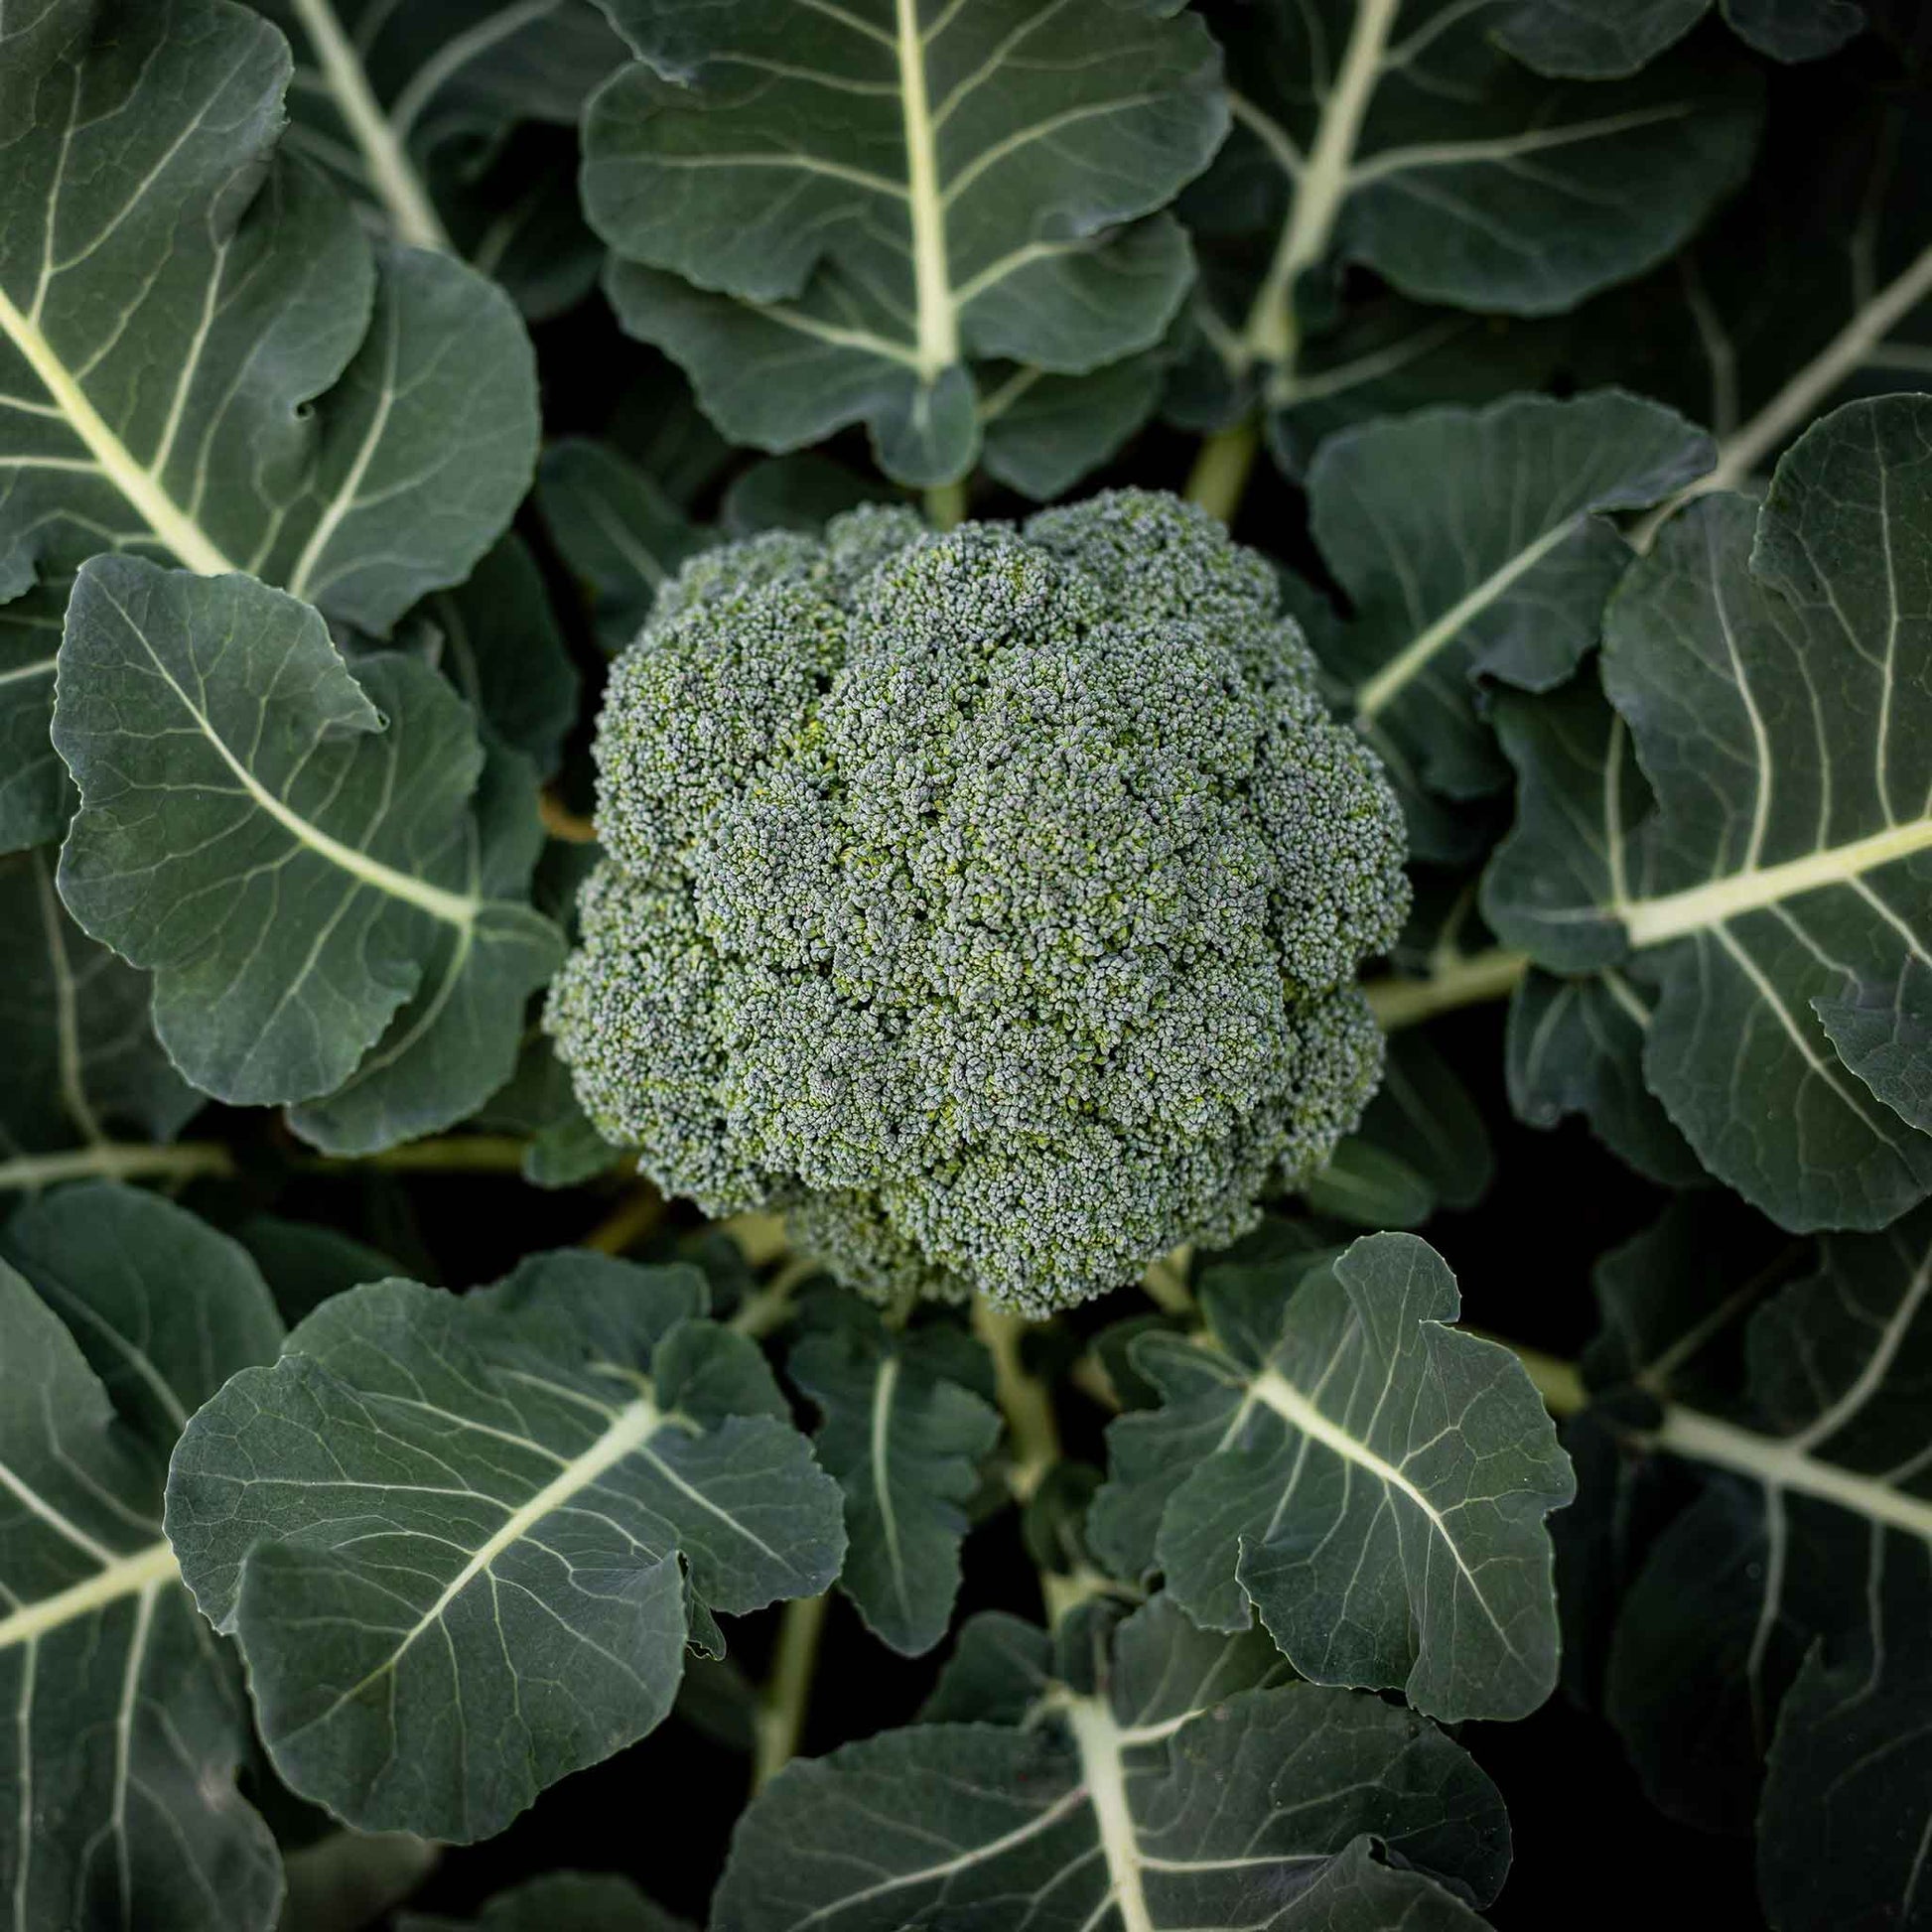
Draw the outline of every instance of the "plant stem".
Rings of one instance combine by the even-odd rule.
[[[1205,437],[1186,484],[1186,499],[1226,523],[1232,523],[1250,476],[1259,446],[1259,424],[1252,414],[1237,423]]]
[[[666,1203],[658,1191],[649,1181],[640,1181],[596,1228],[585,1237],[581,1245],[611,1256],[620,1256],[627,1252],[654,1229],[665,1215]]]
[[[830,1601],[829,1592],[788,1601],[782,1613],[771,1665],[757,1716],[753,1789],[756,1794],[796,1754],[807,1713],[825,1615]]]
[[[1364,983],[1364,990],[1377,1021],[1386,1033],[1414,1025],[1444,1012],[1509,995],[1524,976],[1531,962],[1526,954],[1495,948],[1472,954],[1448,957],[1422,976],[1392,974]]]
[[[539,816],[545,831],[550,837],[570,843],[593,844],[598,843],[598,833],[592,820],[570,810],[550,788],[546,787],[539,795]]]
[[[934,527],[942,531],[954,528],[964,519],[967,508],[967,480],[962,478],[950,483],[928,486],[923,493],[923,507],[926,518]]]
[[[317,1156],[298,1160],[295,1165],[304,1172],[340,1173],[363,1168],[402,1173],[520,1173],[528,1141],[512,1135],[477,1134],[432,1138],[359,1156]]]
[[[1193,1245],[1187,1242],[1148,1267],[1142,1279],[1142,1285],[1148,1295],[1165,1313],[1183,1314],[1192,1307],[1192,1296],[1187,1284]]]
[[[745,1299],[727,1324],[737,1331],[756,1340],[786,1324],[791,1315],[793,1294],[798,1286],[818,1271],[818,1263],[806,1257],[795,1257],[782,1265],[768,1282]]]
[[[734,1215],[718,1224],[738,1245],[752,1269],[761,1268],[786,1256],[790,1249],[788,1232],[782,1214],[760,1210],[753,1210]]]
[[[0,1163],[0,1190],[31,1190],[68,1180],[94,1177],[121,1179],[152,1178],[184,1179],[233,1174],[236,1166],[228,1149],[216,1143],[142,1144],[103,1142],[84,1148],[42,1155],[27,1155]]]
[[[1048,1389],[1024,1366],[1022,1341],[1029,1324],[1024,1317],[979,1296],[973,1303],[973,1327],[993,1358],[998,1399],[1011,1437],[1010,1486],[1021,1503],[1027,1501],[1061,1454],[1057,1425]]]

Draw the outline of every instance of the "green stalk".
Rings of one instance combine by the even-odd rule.
[[[961,478],[950,483],[929,486],[923,493],[923,507],[926,518],[938,530],[948,530],[957,526],[965,517],[968,503],[966,478]]]
[[[796,1754],[808,1709],[829,1593],[790,1600],[783,1609],[771,1665],[757,1717],[753,1790],[757,1793]]]
[[[1238,509],[1258,452],[1260,431],[1257,419],[1252,416],[1206,437],[1202,444],[1185,488],[1186,499],[1226,523],[1231,524]]]

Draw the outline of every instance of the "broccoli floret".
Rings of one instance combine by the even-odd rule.
[[[582,898],[583,940],[552,992],[546,1019],[590,1118],[663,1186],[715,1212],[783,1205],[798,1239],[852,1287],[873,1295],[985,1293],[1035,1313],[1117,1286],[1185,1239],[1227,1243],[1255,1224],[1259,1199],[1309,1178],[1355,1123],[1381,1072],[1381,1039],[1353,979],[1362,958],[1392,943],[1407,907],[1400,812],[1372,753],[1318,701],[1313,663],[1265,563],[1204,514],[1161,494],[1121,490],[1012,526],[975,523],[935,536],[904,511],[864,509],[833,520],[822,541],[785,533],[714,550],[688,564],[615,672],[596,741],[605,861]]]

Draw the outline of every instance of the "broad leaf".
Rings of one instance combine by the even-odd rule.
[[[960,1580],[960,1548],[981,1468],[1000,1438],[1000,1415],[991,1400],[991,1366],[979,1345],[948,1324],[895,1332],[871,1310],[848,1296],[837,1297],[824,1323],[790,1349],[787,1372],[825,1417],[813,1441],[819,1458],[844,1491],[849,1548],[839,1584],[875,1634],[900,1654],[917,1655],[936,1645],[948,1626]]]
[[[1538,691],[1569,678],[1598,637],[1604,602],[1628,565],[1631,552],[1605,513],[1657,503],[1710,467],[1715,455],[1708,438],[1668,410],[1612,390],[1565,401],[1518,395],[1476,412],[1447,407],[1344,431],[1324,443],[1309,474],[1312,535],[1353,607],[1353,621],[1315,634],[1327,673],[1344,695],[1343,707],[1399,773],[1413,773],[1431,790],[1459,798],[1503,786],[1509,772],[1477,708],[1473,679],[1490,678]]]
[[[1154,414],[1165,386],[1170,355],[1159,346],[1084,375],[1052,374],[1037,366],[990,367],[982,373],[978,410],[984,468],[991,477],[1036,501],[1047,501],[1073,488],[1086,475],[1112,460]]]
[[[1572,1497],[1572,1474],[1529,1378],[1509,1350],[1449,1328],[1460,1304],[1443,1261],[1414,1236],[1365,1237],[1341,1255],[1211,1270],[1199,1285],[1206,1339],[1151,1333],[1133,1344],[1135,1366],[1164,1392],[1162,1408],[1121,1417],[1108,1431],[1112,1473],[1088,1524],[1095,1549],[1122,1574],[1160,1570],[1173,1599],[1209,1628],[1244,1629],[1255,1610],[1297,1670],[1318,1682],[1402,1689],[1415,1708],[1446,1719],[1522,1716],[1542,1702],[1556,1681],[1557,1626],[1545,1517]]]
[[[1932,1682],[1922,1665],[1932,1607],[1932,1430],[1923,1395],[1932,1366],[1932,1214],[1922,1209],[1881,1234],[1829,1236],[1809,1249],[1810,1272],[1791,1282],[1788,1249],[1686,1202],[1672,1225],[1611,1260],[1599,1282],[1610,1329],[1588,1363],[1604,1422],[1625,1444],[1615,1482],[1629,1482],[1634,1452],[1645,1452],[1668,1506],[1616,1607],[1604,1696],[1649,1793],[1673,1813],[1707,1827],[1746,1828],[1757,1814],[1767,1751],[1775,1770],[1763,1794],[1760,1859],[1773,1923],[1796,1928],[1913,1922],[1913,1845],[1923,1841],[1925,1787],[1907,1768],[1913,1740],[1932,1729]],[[1859,1760],[1875,1727],[1896,1756],[1882,1776]]]
[[[33,108],[0,121],[0,739],[33,766],[5,786],[0,836],[18,845],[57,837],[65,806],[58,764],[31,757],[51,701],[54,631],[74,570],[103,548],[141,550],[207,574],[246,569],[378,635],[425,592],[460,581],[502,528],[529,481],[537,427],[529,344],[501,293],[456,262],[410,250],[371,250],[348,207],[309,170],[273,162],[290,60],[271,25],[221,0],[55,0],[41,14],[60,31],[11,42],[9,83]]]
[[[1558,973],[1615,970],[1636,959],[1658,994],[1644,1035],[1643,1077],[1707,1168],[1788,1228],[1882,1225],[1932,1189],[1932,1124],[1916,1042],[1932,1015],[1923,920],[1932,866],[1932,689],[1924,675],[1932,633],[1923,588],[1932,569],[1932,400],[1902,397],[1846,406],[1813,428],[1783,460],[1761,513],[1736,495],[1711,495],[1673,517],[1610,604],[1601,671],[1611,711],[1582,686],[1541,707],[1516,700],[1502,707],[1504,741],[1521,774],[1518,825],[1485,878],[1484,912],[1500,937]],[[1655,807],[1630,796],[1628,740]],[[1774,1106],[1740,1110],[1738,1092],[1780,1096]]]
[[[1740,73],[1699,59],[1666,62],[1626,82],[1555,85],[1518,65],[1495,38],[1521,0],[1314,0],[1300,6],[1223,3],[1208,12],[1227,49],[1236,128],[1210,174],[1182,203],[1203,254],[1203,292],[1196,323],[1220,372],[1222,417],[1235,415],[1258,395],[1266,408],[1294,407],[1301,343],[1336,323],[1328,270],[1362,262],[1409,299],[1529,317],[1556,313],[1668,257],[1745,173],[1755,132],[1752,92]]]
[[[1430,1212],[1438,1205],[1463,1212],[1475,1206],[1487,1190],[1494,1173],[1494,1152],[1480,1108],[1449,1066],[1418,1031],[1399,1033],[1390,1039],[1382,1083],[1363,1117],[1359,1138],[1402,1165],[1428,1194]]]
[[[1369,1697],[1303,1684],[1265,1688],[1273,1659],[1254,1636],[1206,1637],[1160,1597],[1119,1625],[1109,1653],[1105,1619],[1082,1613],[1064,1623],[1042,1682],[1045,1641],[1011,1665],[1013,1697],[1001,1696],[1001,1653],[981,1650],[974,1703],[995,1721],[924,1723],[843,1747],[823,1760],[789,1764],[741,1818],[714,1910],[714,1924],[741,1932],[784,1932],[831,1923],[844,1932],[896,1932],[898,1927],[1030,1923],[1044,1932],[1298,1932],[1475,1927],[1507,1864],[1507,1828],[1495,1790],[1471,1761],[1424,1721]]]
[[[0,1538],[0,1693],[12,1718],[0,1746],[0,1886],[18,1926],[111,1932],[265,1932],[274,1923],[282,1882],[272,1836],[234,1787],[250,1751],[247,1712],[232,1664],[182,1587],[161,1524],[163,1466],[180,1423],[232,1372],[272,1352],[281,1331],[265,1290],[240,1250],[166,1202],[111,1185],[69,1189],[18,1214],[5,1230],[0,1273],[0,1479],[11,1504]]]
[[[1557,75],[1588,77],[1620,76],[1634,71],[1691,31],[1712,8],[1712,0],[1594,0],[1586,8],[1561,0],[1521,0],[1496,31],[1502,46],[1540,71]],[[1831,54],[1863,28],[1863,13],[1854,0],[1718,0],[1725,19],[1749,46],[1782,62],[1811,61]]]
[[[464,1842],[498,1832],[549,1783],[644,1735],[672,1707],[688,1643],[721,1651],[713,1610],[739,1613],[829,1587],[845,1546],[837,1486],[817,1468],[754,1343],[704,1319],[704,1282],[690,1269],[642,1270],[581,1252],[530,1259],[499,1286],[459,1297],[398,1280],[366,1286],[322,1306],[292,1332],[277,1364],[237,1376],[196,1418],[173,1456],[167,1530],[202,1610],[242,1645],[264,1742],[286,1782],[362,1830],[399,1829]]]
[[[385,653],[363,657],[352,677],[313,609],[242,576],[206,579],[121,556],[83,566],[70,609],[54,736],[83,794],[61,864],[61,893],[82,926],[155,974],[154,1025],[174,1060],[200,1087],[234,1102],[293,1101],[339,1089],[381,1038],[335,1139],[368,1145],[463,1118],[511,1073],[526,996],[558,963],[559,934],[504,891],[520,892],[535,856],[535,814],[494,783],[471,806],[483,759],[466,706],[419,660]]]
[[[593,619],[600,641],[614,654],[627,646],[638,632],[657,592],[707,540],[652,478],[621,452],[598,442],[573,438],[555,443],[545,451],[538,473],[536,503],[559,554],[589,592]]]
[[[171,1141],[203,1102],[171,1065],[151,1027],[147,980],[75,926],[55,891],[55,853],[37,850],[0,859],[0,1061],[8,1070],[0,1086],[0,1173],[20,1162],[23,1176],[32,1171],[33,1157],[82,1145],[100,1146],[118,1131],[158,1144]]]
[[[768,450],[792,449],[864,420],[888,474],[912,484],[948,482],[971,470],[980,447],[982,397],[1008,378],[974,373],[989,360],[1079,376],[1151,347],[1169,325],[1191,279],[1187,241],[1172,218],[1153,216],[1207,161],[1227,128],[1217,54],[1204,29],[1166,0],[875,0],[816,10],[765,0],[720,12],[665,0],[613,0],[612,15],[641,58],[598,94],[587,113],[584,191],[591,222],[619,254],[606,285],[626,329],[666,349],[689,373],[707,412],[733,439]],[[1003,467],[1040,483],[1045,470],[1008,434]]]
[[[287,145],[327,171],[387,232],[416,247],[459,252],[506,287],[532,318],[555,313],[589,292],[595,280],[598,252],[576,207],[572,129],[586,97],[623,59],[623,47],[591,0],[252,0],[287,35],[295,56]]]
[[[405,1913],[398,1920],[398,1932],[691,1932],[686,1923],[661,1910],[644,1897],[629,1880],[616,1874],[562,1871],[531,1878],[492,1898],[475,1917],[462,1919]]]

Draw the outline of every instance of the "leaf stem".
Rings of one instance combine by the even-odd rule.
[[[0,1163],[0,1190],[32,1190],[72,1179],[99,1177],[120,1179],[159,1178],[182,1180],[206,1176],[226,1176],[236,1172],[230,1150],[216,1143],[143,1144],[103,1142],[83,1148],[43,1155],[25,1155]]]
[[[973,1302],[973,1327],[993,1358],[997,1395],[1011,1438],[1010,1487],[1019,1501],[1026,1502],[1060,1456],[1059,1431],[1050,1396],[1044,1384],[1025,1367],[1022,1341],[1030,1324],[1020,1315],[979,1295]]]
[[[967,479],[961,478],[950,483],[928,486],[923,493],[923,507],[926,518],[935,528],[944,531],[956,527],[965,517],[968,505]]]
[[[1531,964],[1527,954],[1494,947],[1477,953],[1446,957],[1423,975],[1392,974],[1365,982],[1363,989],[1377,1021],[1386,1033],[1411,1026],[1445,1012],[1510,995]]]
[[[650,1181],[638,1181],[624,1196],[611,1213],[583,1238],[582,1246],[612,1256],[621,1256],[652,1232],[664,1217],[667,1203]]]
[[[1193,1244],[1185,1243],[1161,1259],[1149,1265],[1142,1278],[1142,1286],[1150,1298],[1165,1313],[1183,1314],[1193,1307],[1193,1300],[1188,1283]]]
[[[1232,524],[1250,476],[1259,446],[1259,420],[1251,414],[1234,424],[1204,438],[1184,490],[1188,501],[1202,508],[1226,524]]]
[[[782,1613],[769,1672],[757,1715],[753,1791],[758,1793],[796,1754],[808,1710],[821,1636],[830,1597],[829,1592],[789,1600]]]
[[[590,819],[571,811],[550,787],[546,787],[539,793],[539,814],[544,830],[552,838],[571,843],[596,845],[599,836],[594,824]]]

